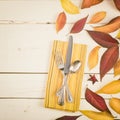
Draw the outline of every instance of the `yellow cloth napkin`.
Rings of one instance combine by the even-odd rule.
[[[62,56],[64,61],[65,61],[66,52],[67,50],[68,42],[59,41],[55,40],[53,44],[52,54],[51,56],[49,72],[48,73],[48,77],[46,89],[45,103],[45,107],[57,109],[71,111],[75,111],[79,110],[80,101],[81,93],[82,80],[83,80],[84,69],[86,56],[87,46],[85,45],[77,44],[73,44],[72,56],[71,63],[75,61],[76,60],[80,60],[81,62],[81,66],[79,70],[75,73],[69,75],[68,81],[68,85],[70,89],[71,93],[73,97],[73,102],[71,103],[69,103],[65,101],[65,104],[62,106],[58,105],[58,96],[57,98],[56,93],[60,88],[62,84],[63,76],[61,72],[58,68],[56,64],[55,55],[57,51],[61,51]]]

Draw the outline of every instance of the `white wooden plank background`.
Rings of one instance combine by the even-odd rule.
[[[55,22],[58,14],[63,10],[61,7],[59,0],[0,0],[0,107],[0,120],[27,120],[25,119],[34,120],[53,120],[58,117],[65,115],[75,115],[82,114],[78,112],[74,113],[44,108],[44,104],[45,90],[50,57],[53,40],[61,40],[66,41],[68,37],[66,34],[68,34],[74,22],[79,19],[88,15],[89,14],[88,21],[92,15],[98,11],[102,11],[103,10],[107,12],[106,18],[99,23],[102,24],[107,23],[108,21],[117,16],[120,15],[120,12],[116,9],[112,0],[104,0],[101,4],[94,6],[89,9],[89,8],[82,10],[80,14],[76,15],[71,15],[67,14],[67,24],[63,30],[58,34],[56,34],[55,27]],[[89,109],[94,110],[94,108],[85,101],[84,96],[84,92],[87,85],[90,88],[94,91],[98,89],[107,83],[115,79],[113,75],[113,69],[104,77],[103,82],[99,82],[94,85],[90,82],[87,81],[90,73],[94,75],[94,72],[99,80],[99,65],[90,72],[87,66],[87,60],[86,62],[85,71],[82,88],[81,104],[80,109]],[[97,45],[88,35],[84,29],[83,31],[81,33],[73,35],[74,42],[84,44],[88,44],[88,50],[87,57],[89,52],[93,47]],[[80,6],[82,1],[78,0],[73,1],[76,5]],[[111,96],[111,95],[103,95],[107,102]],[[92,29],[91,25],[86,25],[85,29]],[[84,117],[80,117],[79,120],[88,120],[88,118]],[[120,120],[120,115],[118,115],[111,110],[116,117],[117,115]],[[116,96],[120,98],[120,94],[112,95],[116,97]],[[114,37],[116,34],[116,32],[110,34]],[[106,49],[100,49],[100,54]]]

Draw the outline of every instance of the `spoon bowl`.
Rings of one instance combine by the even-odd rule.
[[[77,61],[74,61],[71,65],[69,69],[70,71],[70,73],[75,73],[80,69],[81,63],[79,60],[75,60]]]

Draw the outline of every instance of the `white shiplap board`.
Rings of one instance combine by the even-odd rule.
[[[92,15],[98,11],[106,11],[107,15],[105,19],[98,24],[99,25],[107,23],[108,21],[117,16],[120,15],[120,12],[116,9],[114,4],[112,0],[105,0],[98,5],[82,10],[80,14],[76,15],[71,15],[67,14],[67,23],[63,30],[58,34],[56,34],[55,27],[55,22],[58,14],[63,11],[61,6],[59,0],[0,0],[0,107],[1,105],[0,112],[0,120],[27,120],[25,119],[34,120],[53,120],[58,117],[65,115],[75,115],[82,114],[78,112],[74,113],[49,109],[44,108],[44,102],[45,90],[49,66],[49,60],[52,48],[53,40],[58,40],[67,41],[68,37],[67,35],[69,32],[73,24],[77,20],[88,15],[89,14],[88,21]],[[87,86],[94,91],[100,88],[105,84],[115,79],[113,75],[113,69],[103,78],[103,82],[96,82],[94,86],[90,81],[87,81],[89,74],[95,74],[99,81],[99,63],[94,69],[90,71],[87,66],[87,59],[86,61],[85,72],[83,80],[82,91],[81,99],[82,97],[80,108],[83,109],[87,109],[96,110],[92,106],[88,104],[84,98],[84,93]],[[97,45],[88,35],[84,29],[80,34],[73,34],[74,41],[75,43],[88,44],[88,48],[87,57],[91,49]],[[101,95],[106,99],[107,105],[110,97],[120,97],[120,93],[115,95]],[[72,0],[76,5],[81,6],[82,1],[78,0]],[[85,29],[92,29],[91,25],[87,24],[85,27]],[[84,117],[80,117],[79,120],[88,120],[88,118]],[[120,117],[120,116],[111,110],[114,116]],[[104,50],[103,47],[100,51],[100,57],[105,49]],[[110,34],[114,37],[116,36],[116,32]]]
[[[5,24],[1,25],[0,26],[0,38],[1,42],[0,46],[1,50],[0,52],[0,56],[2,56],[0,60],[0,71],[3,72],[48,72],[49,64],[49,60],[52,48],[53,39],[54,40],[59,40],[66,41],[68,40],[68,36],[65,35],[70,31],[69,30],[67,27],[68,25],[66,27],[60,34],[57,35],[55,29],[55,25],[53,24],[37,24],[28,25],[21,24],[23,25],[9,24],[3,25]],[[91,38],[85,30],[84,29],[81,33],[73,35],[75,43],[86,44],[88,45],[87,54],[89,54],[90,50],[97,45]],[[99,65],[97,68],[91,71],[90,72],[99,72]],[[86,25],[85,28],[87,29],[91,29],[90,25]],[[89,70],[88,69],[87,65],[85,68],[85,72],[89,72]],[[103,48],[100,50],[103,51],[107,49]],[[66,34],[65,33],[64,31],[66,31]]]
[[[0,107],[1,105],[0,112],[1,113],[0,118],[2,120],[25,120],[27,119],[32,120],[36,119],[34,120],[54,120],[59,117],[66,115],[72,116],[73,115],[83,115],[79,112],[74,112],[76,113],[63,111],[52,109],[44,108],[43,103],[44,105],[44,100],[40,99],[0,99]],[[87,109],[97,111],[95,108],[91,107],[91,105],[86,102],[86,101],[82,99],[81,102],[81,108],[82,110]],[[90,120],[87,117],[83,116],[81,116],[81,117],[76,120]],[[111,110],[112,111],[114,116],[119,117],[120,115],[116,114],[115,112]],[[109,102],[109,100],[106,100],[107,105]]]
[[[42,98],[42,100],[45,96],[45,88],[47,80],[48,75],[46,74],[0,74],[0,97],[3,98],[35,98]],[[98,82],[97,82],[93,85],[91,81],[88,81],[89,75],[90,74],[84,74],[83,82],[82,87],[83,85],[81,92],[81,98],[85,98],[84,96],[85,90],[87,87],[94,91],[96,91],[102,87],[104,85],[114,80],[117,80],[117,78],[113,78],[113,76],[112,74],[108,74],[104,77],[102,82],[100,81],[99,80],[99,74],[95,74],[97,79],[98,79]],[[104,98],[111,98],[111,96],[112,95],[107,95],[103,95]],[[112,96],[117,97],[115,96],[120,96],[120,94],[116,94],[118,95],[113,95]]]

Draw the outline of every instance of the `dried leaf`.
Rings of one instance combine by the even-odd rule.
[[[94,5],[101,3],[103,0],[83,0],[81,7],[81,9],[88,8]]]
[[[110,112],[106,104],[104,99],[99,95],[95,93],[89,89],[87,87],[85,94],[85,99],[93,106],[99,110],[103,112],[104,111],[106,111],[110,113]]]
[[[84,27],[88,16],[86,17],[85,17],[81,19],[76,22],[75,23],[72,28],[70,32],[71,33],[77,33],[81,31]]]
[[[118,39],[120,39],[120,31],[119,31],[116,37]]]
[[[100,78],[102,81],[102,79],[107,72],[114,67],[114,66],[118,59],[119,55],[119,47],[117,46],[113,46],[115,47],[112,47],[106,50],[104,54],[102,56],[100,63]]]
[[[66,23],[66,14],[63,12],[61,12],[58,16],[57,20],[56,21],[56,31],[58,32],[63,28]]]
[[[93,0],[92,3],[92,5],[95,5],[100,3],[104,0]]]
[[[93,23],[97,23],[104,19],[106,15],[106,12],[104,11],[100,11],[102,12],[97,12],[97,13],[93,15],[91,19],[88,23],[93,24]]]
[[[114,66],[114,76],[120,75],[120,59],[119,59]]]
[[[99,112],[88,110],[80,110],[80,112],[89,118],[93,120],[114,120],[114,117],[110,114],[107,112]]]
[[[55,119],[58,120],[75,120],[82,115],[78,115],[80,116],[65,116]]]
[[[99,59],[98,55],[99,49],[102,47],[99,46],[97,46],[91,50],[88,57],[88,66],[90,70],[95,67],[98,63],[98,57]]]
[[[93,0],[83,0],[81,7],[81,9],[87,8],[91,7],[92,3]]]
[[[96,93],[109,94],[115,94],[120,92],[120,80],[115,80],[105,85],[100,89],[97,91],[96,92]]]
[[[95,75],[88,75],[91,77],[87,80],[92,81],[92,84],[96,83],[94,82],[98,82],[98,81]]]
[[[75,5],[69,0],[60,0],[62,7],[67,13],[72,14],[78,14],[79,12],[79,8]]]
[[[119,114],[120,114],[120,99],[118,98],[111,98],[109,102],[110,107],[116,112]]]
[[[91,31],[87,30],[87,31],[91,37],[92,37],[94,41],[103,47],[110,48],[108,47],[117,46],[115,45],[119,44],[117,40],[113,38],[108,34],[102,32],[96,31]]]
[[[110,21],[110,22],[105,25],[96,27],[94,27],[94,30],[97,31],[108,33],[114,32],[115,31],[119,29],[120,27],[120,16],[118,16],[116,17]]]
[[[117,9],[120,10],[120,0],[113,0]]]

